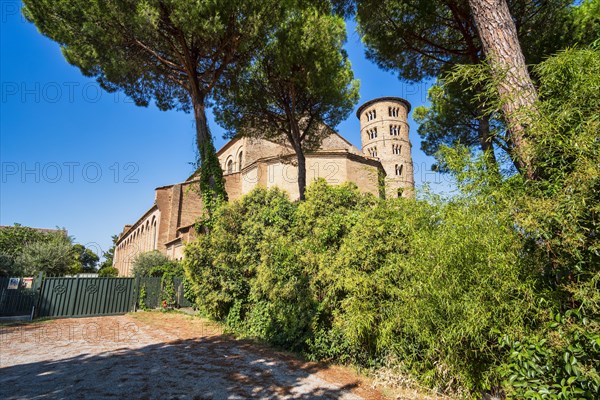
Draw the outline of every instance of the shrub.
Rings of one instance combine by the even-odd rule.
[[[147,310],[148,308],[147,303],[146,305],[147,297],[147,289],[145,284],[142,284],[142,285],[139,292],[139,299],[138,303],[141,310]]]
[[[133,268],[132,272],[134,276],[138,276],[142,277],[151,276],[151,272],[154,268],[163,266],[171,263],[168,257],[156,250],[152,251],[139,253],[135,258],[133,262]]]
[[[490,389],[498,379],[493,370],[498,362],[498,346],[494,344],[499,332],[527,332],[527,326],[536,313],[534,300],[536,296],[535,258],[526,252],[507,215],[501,213],[493,206],[471,199],[456,198],[443,203],[397,200],[387,201],[364,213],[344,242],[333,264],[335,285],[339,303],[334,321],[335,325],[343,334],[358,362],[381,364],[389,357],[398,360],[422,382],[443,391],[465,388],[472,390]]]
[[[245,314],[247,301],[250,291],[250,281],[254,278],[257,267],[261,259],[259,246],[265,234],[269,230],[283,234],[291,226],[291,218],[295,207],[289,200],[286,194],[278,189],[266,190],[258,188],[249,195],[234,203],[224,204],[216,210],[213,216],[213,228],[210,234],[200,236],[197,240],[186,247],[186,255],[184,259],[184,266],[187,278],[191,281],[200,302],[199,307],[211,317],[221,320],[225,319],[236,301],[240,302],[239,307],[241,314]]]
[[[320,180],[307,188],[306,201],[294,205],[281,191],[258,189],[236,202],[222,205],[213,216],[211,230],[186,248],[185,270],[201,306],[209,315],[226,323],[233,331],[303,352],[311,359],[332,359],[375,367],[394,363],[394,370],[409,373],[416,380],[440,391],[476,395],[483,391],[501,391],[518,398],[598,398],[600,295],[598,289],[599,243],[600,143],[598,139],[598,101],[600,61],[597,51],[568,51],[544,63],[536,69],[540,83],[540,117],[528,127],[540,179],[526,182],[521,176],[506,176],[487,169],[481,157],[474,157],[461,147],[444,150],[441,164],[457,178],[459,190],[452,198],[401,199],[381,200],[360,194],[353,184],[332,187]]]
[[[308,188],[305,202],[295,206],[278,190],[257,189],[239,201],[224,205],[216,212],[212,232],[200,237],[186,248],[185,269],[194,286],[200,306],[212,317],[223,321],[234,331],[302,352],[312,359],[339,359],[369,366],[380,365],[391,356],[398,359],[423,382],[446,389],[460,387],[474,389],[489,388],[497,377],[499,334],[511,332],[524,332],[535,307],[535,260],[523,246],[507,214],[476,200],[459,197],[450,201],[415,201],[403,199],[380,201],[362,194],[351,184],[333,187],[320,180]]]
[[[63,275],[71,272],[75,273],[79,272],[77,268],[73,268],[74,253],[71,241],[65,235],[56,235],[52,240],[32,242],[24,247],[22,253],[16,258],[16,263],[23,274],[31,276],[39,272],[43,272],[50,275]]]

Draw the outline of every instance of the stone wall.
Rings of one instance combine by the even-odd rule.
[[[133,225],[125,229],[117,242],[115,250],[114,266],[118,269],[120,276],[130,276],[133,266],[133,262],[139,253],[157,250],[168,256],[167,244],[180,237],[187,241],[192,237],[189,229],[181,231],[181,227],[192,227],[203,211],[202,201],[199,194],[197,181],[189,181],[184,183],[157,188],[155,192],[155,205]]]

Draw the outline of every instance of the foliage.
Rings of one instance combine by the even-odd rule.
[[[270,37],[265,46],[256,56],[252,63],[243,71],[234,73],[227,86],[223,86],[217,97],[217,121],[228,129],[230,136],[239,135],[261,137],[280,142],[287,142],[296,153],[298,166],[298,182],[300,199],[304,198],[306,178],[305,152],[318,148],[322,140],[332,133],[331,129],[347,117],[358,100],[358,81],[354,80],[351,66],[342,47],[346,37],[344,21],[340,17],[324,14],[315,7],[291,8],[287,11],[285,19]]]
[[[535,317],[535,279],[529,268],[537,259],[524,248],[512,228],[512,221],[493,206],[467,198],[444,202],[428,202],[396,199],[377,202],[374,197],[362,195],[350,184],[332,188],[320,180],[308,188],[306,201],[296,206],[276,190],[257,189],[237,202],[225,205],[217,212],[213,230],[186,248],[184,267],[195,288],[199,305],[209,316],[226,322],[232,330],[304,352],[310,358],[343,360],[371,366],[379,365],[391,356],[401,359],[407,370],[420,377],[421,381],[448,391],[460,386],[473,389],[489,387],[497,376],[493,373],[498,363],[495,327],[500,333],[523,332]]]
[[[153,100],[160,110],[180,109],[186,112],[193,111],[196,124],[196,138],[201,165],[207,164],[200,176],[202,192],[211,193],[217,198],[225,196],[220,166],[214,162],[216,157],[206,119],[205,108],[210,96],[228,69],[246,61],[261,45],[265,36],[277,22],[284,2],[259,0],[239,1],[235,0],[201,1],[190,2],[186,0],[136,0],[132,1],[76,0],[57,1],[49,0],[24,0],[23,12],[26,18],[35,24],[42,34],[59,43],[66,60],[79,68],[84,75],[95,77],[103,88],[110,92],[121,90],[139,106],[146,106]],[[213,202],[206,202],[208,208]]]
[[[592,44],[600,39],[600,0],[582,0],[576,8],[575,6],[570,16],[569,28],[566,34],[571,45],[577,46],[582,48]]]
[[[114,252],[115,250],[117,240],[118,242],[119,235],[112,235],[111,239],[112,241],[112,245],[107,251],[103,252],[104,261],[100,264],[99,269],[100,270],[104,268],[112,267],[113,265]]]
[[[101,277],[117,277],[119,272],[117,268],[108,266],[109,267],[104,267],[99,269],[98,272],[98,276]]]
[[[147,310],[148,308],[147,303],[146,305],[147,295],[147,291],[146,286],[147,285],[143,284],[140,289],[139,294],[139,301],[138,299],[139,308],[143,310]]]
[[[16,262],[20,270],[23,275],[32,276],[39,272],[43,272],[49,275],[54,275],[58,276],[70,273],[76,273],[80,272],[79,265],[74,263],[74,257],[73,247],[69,237],[62,235],[57,235],[48,241],[38,241],[31,243],[24,247],[21,254],[17,257]]]
[[[485,114],[486,106],[477,95],[482,88],[469,84],[446,84],[446,74],[457,64],[477,64],[484,61],[481,43],[468,2],[462,0],[440,1],[419,0],[353,1],[341,0],[334,2],[339,9],[355,11],[360,33],[367,48],[366,55],[384,69],[396,72],[401,80],[408,82],[418,82],[435,77],[437,83],[429,94],[431,105],[418,107],[414,113],[421,123],[419,133],[423,139],[421,146],[426,154],[433,155],[444,145],[462,144],[489,154],[488,163],[494,165],[496,157],[504,157],[506,152],[511,153],[502,119]],[[573,44],[587,45],[597,38],[593,33],[597,18],[592,10],[597,9],[597,0],[578,6],[569,1],[557,0],[538,2],[523,0],[508,0],[508,4],[516,26],[522,49],[528,64],[536,64],[560,49]]]
[[[540,78],[541,116],[530,129],[531,139],[536,143],[535,154],[537,173],[542,179],[525,187],[517,219],[544,247],[553,261],[548,272],[557,277],[559,283],[568,283],[582,279],[587,280],[597,272],[600,264],[600,203],[600,143],[597,138],[600,127],[600,49],[567,50],[539,65],[536,70]]]
[[[183,268],[180,262],[174,260],[170,260],[163,264],[152,267],[148,272],[147,276],[154,277],[162,277],[166,274],[170,274],[174,277],[182,277],[184,273]]]
[[[506,338],[505,344],[511,351],[511,357],[503,369],[507,387],[515,397],[535,395],[539,398],[598,398],[600,379],[597,368],[600,363],[600,303],[598,287],[600,276],[600,239],[597,234],[600,230],[600,170],[600,145],[598,141],[600,101],[597,94],[600,89],[600,53],[597,49],[565,50],[536,67],[536,72],[540,77],[541,117],[531,126],[529,133],[535,144],[535,154],[540,180],[525,186],[515,185],[520,192],[515,205],[515,220],[547,254],[546,277],[557,287],[556,293],[562,300],[553,311],[554,315],[537,333],[521,339]]]
[[[592,367],[598,363],[598,322],[600,318],[598,294],[598,278],[600,262],[599,219],[600,150],[598,140],[600,103],[597,94],[600,89],[600,51],[592,49],[566,50],[536,66],[535,72],[538,77],[540,100],[537,104],[539,115],[528,128],[527,134],[532,143],[538,180],[525,182],[518,175],[502,180],[481,173],[481,169],[460,149],[446,149],[441,155],[449,169],[454,170],[463,190],[492,199],[509,212],[524,241],[528,241],[536,248],[544,268],[538,274],[553,289],[551,293],[537,295],[554,316],[540,314],[544,323],[525,336],[510,335],[502,339],[503,352],[510,355],[499,371],[504,375],[505,385],[513,395],[529,397],[534,392],[545,398],[593,398],[597,396],[598,374]],[[472,79],[486,72],[463,67],[457,74]],[[486,88],[483,95],[488,98],[491,113],[500,106]]]
[[[57,235],[64,235],[64,232],[59,231],[55,232],[46,232],[36,229],[23,226],[19,224],[15,224],[14,226],[8,226],[0,228],[0,252],[7,255],[14,257],[18,256],[28,244],[40,241],[48,241]]]
[[[165,302],[169,306],[176,304],[176,297],[175,288],[173,280],[174,276],[175,277],[173,273],[164,273],[161,279],[161,300]]]
[[[193,285],[190,281],[186,276],[183,276],[182,284],[183,286],[183,297],[191,303],[193,304],[197,303],[196,293],[194,289]]]
[[[484,115],[484,103],[478,100],[473,90],[463,88],[467,85],[460,85],[455,82],[447,82],[440,78],[437,83],[428,90],[428,99],[431,105],[416,107],[412,116],[419,125],[417,131],[422,139],[421,148],[425,154],[435,156],[442,146],[451,146],[460,145],[486,152],[491,165],[496,165],[496,156],[494,148],[500,149],[504,152],[508,153],[507,141],[503,125],[496,115]],[[439,170],[439,165],[435,166]]]
[[[168,257],[156,250],[152,251],[144,252],[137,255],[133,261],[133,268],[132,272],[134,276],[144,277],[149,276],[159,276],[163,274],[161,273],[157,275],[152,275],[152,270],[158,267],[162,269],[162,266],[170,264],[171,262]]]
[[[95,272],[99,257],[91,250],[80,244],[72,244],[72,238],[66,236],[66,230],[44,231],[15,224],[10,227],[1,227],[0,232],[0,275],[34,275],[40,272],[44,272],[53,275],[73,274],[83,272]]]
[[[278,190],[255,189],[252,196],[248,196],[237,202],[222,205],[214,214],[214,226],[210,234],[200,235],[196,241],[186,247],[186,255],[184,262],[186,276],[191,282],[196,292],[197,299],[203,303],[198,305],[209,315],[218,319],[224,319],[235,301],[247,298],[250,289],[248,279],[252,277],[261,257],[261,253],[257,245],[268,231],[283,233],[289,228],[289,223],[294,207],[290,202],[286,194]]]
[[[13,226],[8,226],[0,228],[0,276],[14,276],[21,275],[23,271],[18,259],[21,255],[26,247],[34,243],[41,242],[47,242],[55,240],[66,235],[63,231],[58,230],[48,232],[22,226],[18,223]]]
[[[14,276],[21,275],[21,271],[17,267],[16,269],[16,264],[14,258],[8,254],[4,254],[0,253],[0,276]]]
[[[567,310],[564,315],[556,314],[540,334],[525,337],[522,341],[514,340],[507,336],[503,338],[501,343],[509,355],[508,361],[500,367],[501,374],[507,378],[503,386],[508,389],[508,396],[512,398],[545,399],[595,399],[600,392],[600,375],[597,369],[600,364],[600,325],[597,319],[588,318],[581,310]]]
[[[237,332],[306,353],[308,358],[338,360],[376,368],[391,363],[400,371],[441,392],[469,394],[503,391],[514,398],[597,398],[598,390],[600,315],[598,219],[599,193],[598,102],[600,61],[597,49],[563,51],[536,67],[540,88],[539,117],[527,128],[537,162],[539,180],[525,182],[520,175],[506,176],[490,171],[481,155],[474,155],[465,147],[444,148],[439,158],[456,179],[459,191],[448,199],[429,195],[418,201],[404,199],[378,200],[360,195],[353,185],[330,187],[321,180],[308,188],[306,201],[294,205],[280,191],[259,189],[236,202],[220,206],[212,231],[187,247],[184,267],[197,295],[199,306]],[[493,83],[480,94],[487,97],[489,112],[498,112]],[[473,75],[474,69],[464,68],[459,73]],[[485,68],[475,71],[485,82]]]
[[[74,258],[73,263],[72,270],[75,271],[85,273],[91,273],[96,272],[96,267],[100,258],[91,250],[80,244],[74,244],[72,248]]]

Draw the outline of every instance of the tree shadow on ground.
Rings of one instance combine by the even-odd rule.
[[[8,399],[166,399],[359,399],[351,391],[359,382],[352,383],[342,386],[329,383],[316,376],[319,366],[286,359],[245,341],[233,341],[227,336],[218,335],[209,337],[155,344],[137,348],[129,346],[101,352],[97,354],[85,354],[56,361],[42,361],[5,367],[0,370],[0,398]]]

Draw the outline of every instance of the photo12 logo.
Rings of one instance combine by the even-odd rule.
[[[78,182],[93,183],[99,183],[102,179],[109,180],[115,183],[139,183],[137,176],[139,169],[139,165],[134,162],[127,162],[123,163],[115,162],[109,165],[104,166],[96,162],[80,162],[71,161],[67,162],[34,162],[30,163],[24,162],[1,162],[1,183],[8,183],[14,182],[27,183],[74,183]]]
[[[105,96],[109,95],[114,103],[134,103],[132,99],[117,92],[108,94],[100,86],[97,82],[88,82],[83,84],[79,82],[14,82],[6,81],[1,83],[1,100],[3,104],[8,103],[49,103],[53,104],[62,102],[72,104],[76,102],[97,103]]]

